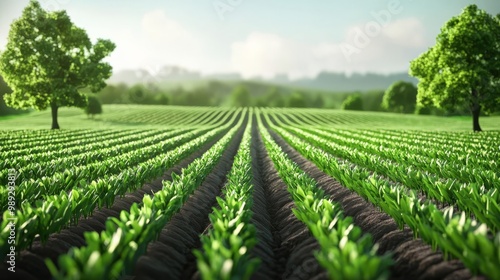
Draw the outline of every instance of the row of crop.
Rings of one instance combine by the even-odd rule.
[[[236,113],[233,118],[227,125],[208,131],[197,131],[201,136],[182,145],[176,142],[177,138],[171,139],[172,150],[134,166],[122,170],[116,175],[105,176],[89,183],[85,183],[77,189],[76,188],[68,192],[62,191],[57,195],[48,196],[42,201],[37,201],[32,206],[32,201],[24,200],[14,215],[8,211],[3,212],[0,236],[0,252],[8,252],[7,238],[10,233],[9,226],[9,218],[16,219],[16,250],[22,250],[31,244],[38,234],[42,242],[46,240],[50,234],[57,232],[70,224],[76,224],[80,217],[86,217],[92,213],[96,207],[110,206],[114,201],[115,197],[136,189],[147,181],[162,175],[165,169],[168,169],[212,139],[222,132],[226,131],[233,122],[237,115]]]
[[[465,213],[454,214],[452,206],[442,212],[430,201],[421,202],[417,193],[399,185],[395,185],[363,167],[355,166],[351,162],[340,160],[321,149],[291,134],[284,129],[276,126],[268,122],[289,144],[319,167],[323,171],[337,180],[343,185],[353,190],[390,215],[401,227],[405,224],[411,228],[413,232],[435,248],[439,248],[445,253],[460,259],[473,273],[481,273],[493,279],[500,278],[500,234],[498,232],[492,239],[486,225],[477,222],[470,218],[466,217]]]
[[[434,132],[430,133],[421,131],[408,131],[374,130],[352,131],[335,129],[335,133],[351,133],[354,137],[365,135],[367,139],[371,139],[377,144],[382,141],[382,138],[389,143],[406,146],[404,144],[417,147],[419,152],[428,155],[433,158],[452,159],[460,159],[461,162],[469,163],[474,165],[479,164],[484,167],[495,170],[499,168],[495,159],[499,156],[499,151],[497,146],[498,138],[498,134],[483,134],[479,135],[471,133],[441,132]],[[322,125],[320,121],[315,123],[311,121],[310,123],[301,122],[301,125],[320,127],[332,131],[328,126]],[[286,123],[288,118],[294,118],[292,113],[284,113],[279,115]],[[298,111],[303,119],[307,117],[313,118],[317,115],[307,114],[302,111]]]
[[[355,133],[346,133],[339,131],[328,129],[310,129],[304,128],[304,130],[316,135],[325,137],[337,144],[343,146],[348,146],[368,154],[373,154],[391,160],[408,167],[415,167],[421,170],[425,170],[442,178],[452,179],[456,179],[466,183],[476,183],[483,186],[487,189],[493,189],[499,187],[498,177],[497,173],[493,170],[481,167],[474,163],[464,164],[460,162],[456,162],[451,159],[446,160],[420,155],[417,147],[413,146],[403,149],[396,144],[390,143],[385,143],[376,139],[357,138]]]
[[[309,133],[299,129],[289,127],[289,131],[293,131],[297,135],[330,153],[385,176],[394,181],[399,182],[406,186],[423,192],[430,198],[456,205],[462,210],[469,214],[472,213],[480,221],[484,223],[494,230],[500,230],[500,195],[496,189],[486,189],[479,184],[475,183],[461,183],[454,179],[443,179],[430,173],[419,170],[420,165],[405,162],[405,160],[397,160],[397,156],[392,160],[387,160],[378,155],[369,154],[348,144],[336,143],[329,137],[322,138],[320,133]],[[459,198],[469,198],[464,200]]]
[[[6,146],[10,146],[17,143],[26,143],[33,142],[50,139],[56,136],[61,137],[70,137],[74,136],[79,135],[83,137],[87,135],[92,133],[92,130],[84,129],[75,131],[75,130],[19,130],[0,130],[0,141]]]
[[[174,107],[168,109],[143,109],[135,110],[130,114],[127,115],[119,114],[115,116],[108,116],[107,119],[117,122],[131,123],[162,124],[172,126],[183,125],[196,126],[200,126],[200,120],[204,120],[220,112],[234,112],[234,110],[226,110],[207,108],[190,108],[188,109],[184,108],[175,110]],[[175,118],[168,116],[168,110],[173,109],[176,113]]]
[[[154,240],[173,215],[179,211],[184,203],[212,170],[220,159],[224,151],[242,125],[243,118],[240,119],[236,125],[201,157],[197,159],[182,170],[180,175],[172,175],[172,181],[163,181],[164,187],[152,196],[146,195],[140,205],[134,203],[130,211],[122,211],[119,218],[112,218],[106,222],[106,230],[100,234],[95,232],[84,234],[87,246],[79,248],[72,248],[68,254],[59,257],[59,270],[51,261],[47,264],[55,279],[115,279],[131,268],[140,255],[146,251],[148,243]]]
[[[383,145],[384,147],[410,151],[428,157],[432,159],[436,159],[447,162],[452,162],[457,164],[474,166],[497,171],[500,166],[496,160],[500,155],[500,151],[494,151],[495,142],[484,143],[488,148],[481,152],[484,156],[479,155],[475,149],[460,147],[456,147],[452,144],[436,144],[432,139],[426,140],[412,140],[411,135],[415,133],[406,132],[406,134],[397,136],[396,135],[386,136],[384,131],[380,132],[362,131],[336,131],[337,133],[375,144]],[[467,137],[467,134],[462,137]]]
[[[166,107],[161,109],[153,108],[135,109],[130,111],[127,115],[120,112],[113,114],[106,114],[106,119],[116,122],[131,123],[158,123],[158,120],[162,120],[162,123],[167,125],[170,124],[174,124],[180,121],[184,121],[191,122],[196,120],[204,112],[196,110],[181,109],[173,107]]]
[[[482,148],[491,148],[488,143],[494,142],[498,142],[500,139],[498,132],[490,131],[486,131],[481,134],[465,131],[455,132],[457,131],[435,131],[431,132],[423,131],[412,131],[390,130],[376,131],[378,130],[367,130],[372,133],[377,133],[382,137],[402,137],[410,141],[420,142],[435,146],[440,145],[449,145],[457,150],[465,148],[479,149]]]
[[[166,124],[170,124],[174,125],[179,123],[192,126],[201,126],[205,125],[207,119],[212,119],[221,113],[226,113],[227,111],[204,110],[206,111],[195,112],[187,111],[187,113],[184,117],[180,116],[181,117],[174,119],[166,118],[161,111],[155,115],[149,115],[147,114],[143,116],[145,117],[142,121],[147,123]]]
[[[6,148],[2,148],[1,156],[4,157],[13,158],[26,155],[35,154],[48,151],[47,146],[57,149],[63,149],[92,143],[96,141],[104,140],[115,137],[116,134],[119,137],[129,135],[134,133],[134,131],[127,130],[123,131],[101,131],[99,130],[89,131],[81,135],[79,130],[75,130],[73,134],[61,136],[54,134],[50,137],[46,139],[38,139],[25,144],[21,143],[3,144]]]
[[[389,145],[396,145],[401,148],[412,147],[417,148],[418,153],[424,155],[434,158],[447,159],[465,164],[469,164],[480,165],[486,168],[496,169],[498,167],[497,163],[494,159],[498,158],[500,152],[496,146],[497,140],[485,140],[480,147],[474,146],[463,146],[463,140],[476,136],[465,133],[456,133],[456,137],[447,136],[448,140],[444,143],[437,142],[434,136],[423,139],[416,139],[412,136],[420,135],[420,132],[414,132],[406,131],[403,133],[394,133],[390,131],[344,131],[339,132],[353,134],[354,137],[363,137],[367,139],[375,139],[379,142]],[[462,143],[462,145],[457,145],[457,143]]]
[[[283,110],[279,113],[289,116],[294,116],[292,125],[303,125],[304,122],[296,117],[297,115],[310,114],[314,114],[317,120],[319,119],[318,125],[329,125],[368,124],[381,124],[389,122],[394,122],[394,118],[391,116],[387,116],[379,114],[375,114],[367,112],[356,112],[342,111],[314,110],[295,110]],[[274,108],[268,111],[273,111],[278,112]]]
[[[185,143],[213,128],[207,127],[179,135],[180,133],[188,131],[187,129],[174,130],[161,137],[155,139],[156,144],[148,145],[148,140],[143,140],[134,148],[127,152],[123,151],[117,151],[119,155],[112,157],[106,157],[99,161],[94,161],[90,158],[91,163],[81,166],[70,163],[67,165],[59,166],[51,165],[39,168],[36,164],[30,171],[31,164],[18,171],[23,173],[24,180],[20,182],[15,194],[16,201],[23,201],[25,200],[34,201],[42,196],[55,194],[64,191],[70,190],[89,183],[90,181],[116,174],[125,169],[157,156],[171,149],[177,145]],[[0,202],[4,202],[8,199],[7,195],[7,187],[0,188]],[[64,169],[64,171],[52,174],[53,169]],[[4,210],[7,205],[2,205],[0,209]],[[237,114],[233,114],[233,121]],[[223,120],[221,124],[226,122],[228,120]],[[95,153],[99,153],[98,149]]]
[[[11,150],[0,152],[0,157],[9,158],[10,164],[14,165],[18,162],[38,159],[37,157],[41,156],[40,160],[46,161],[60,156],[69,154],[73,155],[87,151],[86,147],[91,147],[92,150],[95,147],[106,147],[107,144],[119,144],[140,139],[140,137],[147,137],[154,134],[154,131],[132,130],[126,130],[122,131],[99,131],[100,133],[94,136],[90,135],[86,136],[85,141],[80,139],[66,142],[57,135],[53,135],[49,143],[35,143],[33,144],[45,148],[36,150],[28,149],[19,153],[15,150]],[[59,140],[63,142],[59,144],[52,143]],[[0,163],[4,166],[10,165],[9,163]],[[33,151],[25,154],[25,151]]]
[[[137,165],[150,159],[160,155],[205,133],[209,129],[201,129],[185,133],[172,138],[168,138],[156,144],[142,148],[140,147],[125,153],[121,153],[117,156],[100,161],[93,162],[84,166],[71,165],[59,167],[52,166],[64,171],[52,174],[44,169],[32,170],[32,172],[23,172],[24,169],[19,170],[23,173],[23,180],[19,182],[15,194],[16,201],[25,203],[29,202],[33,203],[44,197],[72,190],[76,190],[84,186],[88,185],[91,181],[105,178],[117,174],[126,169]],[[8,198],[6,186],[0,189],[0,203],[6,202]],[[174,135],[179,133],[179,131],[173,131],[168,134]],[[0,205],[2,211],[6,209],[6,205]],[[46,174],[49,176],[42,176]]]
[[[386,148],[349,138],[333,133],[327,133],[321,130],[305,128],[300,129],[289,127],[287,128],[303,138],[315,139],[314,144],[319,145],[328,152],[376,172],[380,173],[394,181],[399,182],[409,187],[425,192],[428,197],[439,201],[458,205],[462,210],[473,214],[482,222],[496,230],[500,230],[500,195],[497,190],[499,180],[495,172],[478,168],[469,170],[458,165],[452,166],[439,164],[437,160],[429,160],[416,154]],[[278,118],[273,118],[277,123],[283,125]],[[459,199],[470,196],[475,199]]]
[[[201,237],[202,250],[195,250],[194,253],[197,259],[198,269],[203,279],[249,279],[261,261],[251,256],[250,252],[257,242],[255,226],[250,222],[252,214],[251,210],[253,189],[252,180],[252,168],[250,147],[251,141],[252,113],[250,113],[248,123],[239,148],[234,160],[232,168],[227,177],[228,181],[223,191],[224,198],[217,197],[218,207],[209,216],[212,227],[207,234]]]
[[[497,153],[490,153],[484,156],[473,154],[476,152],[468,151],[463,151],[454,153],[442,152],[448,149],[448,145],[444,145],[440,147],[424,148],[421,145],[404,143],[398,139],[390,140],[381,139],[376,137],[364,136],[360,135],[353,131],[348,131],[329,129],[321,129],[323,134],[326,132],[344,142],[349,141],[358,146],[362,145],[364,149],[381,154],[389,155],[395,155],[391,152],[396,150],[399,154],[398,158],[405,158],[405,160],[415,160],[420,163],[427,163],[435,166],[426,165],[431,169],[428,171],[436,172],[436,164],[444,173],[439,175],[448,178],[459,178],[465,182],[471,179],[468,174],[477,173],[473,175],[479,179],[485,181],[485,185],[488,189],[490,185],[494,185],[497,170],[497,163],[495,159],[500,155]],[[457,169],[457,173],[452,171]]]
[[[498,143],[500,137],[497,132],[486,132],[481,134],[448,132],[444,131],[435,132],[417,131],[385,130],[381,131],[371,129],[376,133],[383,133],[386,135],[400,135],[411,138],[416,141],[422,140],[425,141],[434,140],[430,143],[437,144],[451,144],[450,148],[460,152],[466,149],[478,151],[486,155],[489,153],[488,149],[492,149],[493,152],[498,153],[497,145],[489,145],[492,143]],[[347,117],[351,119],[357,118],[359,114],[351,115],[347,112],[337,113],[329,113],[319,110],[289,109],[285,110],[267,109],[268,112],[273,112],[285,117],[284,121],[290,125],[301,126],[331,127],[340,124],[347,124],[352,122],[343,120]],[[390,116],[376,115],[369,115],[370,122],[376,125],[386,124],[389,122],[394,122],[394,118]],[[445,127],[447,120],[440,120]],[[327,115],[338,116],[333,118],[326,118]],[[406,120],[411,126],[411,118]]]
[[[9,160],[4,162],[0,167],[5,169],[0,171],[0,184],[6,184],[7,169],[16,169],[20,176],[18,180],[24,181],[30,178],[37,178],[62,171],[70,166],[78,165],[79,166],[88,164],[97,161],[101,161],[119,154],[133,150],[137,146],[145,146],[154,144],[161,141],[164,137],[173,137],[183,132],[180,130],[172,136],[170,131],[166,130],[160,131],[138,131],[134,134],[121,137],[118,135],[110,139],[102,139],[85,145],[62,149],[53,148],[53,145],[46,145],[47,151],[41,153],[9,158]]]
[[[294,213],[298,219],[305,223],[320,245],[321,249],[316,256],[321,265],[328,271],[330,278],[335,279],[386,279],[389,275],[389,267],[393,264],[389,255],[380,256],[376,255],[377,246],[373,244],[371,236],[367,234],[363,235],[361,229],[354,225],[351,217],[344,217],[341,207],[325,197],[324,192],[316,186],[316,182],[303,171],[291,160],[285,154],[272,138],[263,125],[260,116],[258,116],[259,129],[270,157],[280,176],[287,185],[296,206]]]
[[[199,125],[210,125],[219,122],[221,118],[225,115],[229,113],[229,111],[221,110],[220,111],[212,113],[210,116],[204,119],[200,119],[199,121]]]

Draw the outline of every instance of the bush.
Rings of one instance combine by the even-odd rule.
[[[93,118],[96,114],[102,114],[102,107],[100,102],[96,96],[89,96],[88,99],[88,103],[86,107],[84,108],[85,112],[88,116]]]

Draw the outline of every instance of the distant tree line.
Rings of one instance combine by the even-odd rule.
[[[240,107],[244,106],[291,107],[303,108],[307,107],[314,108],[329,108],[336,107],[332,104],[341,100],[332,101],[327,99],[335,94],[288,88],[249,82],[235,83],[230,83],[214,81],[210,81],[201,85],[189,88],[185,88],[180,86],[166,89],[153,84],[140,84],[129,86],[123,84],[113,85],[109,85],[98,93],[97,96],[102,104],[123,104],[164,105],[197,106],[235,106]]]

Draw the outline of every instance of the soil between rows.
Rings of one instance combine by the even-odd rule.
[[[298,220],[296,216],[293,214],[292,209],[296,207],[287,188],[287,186],[279,176],[275,167],[266,150],[263,142],[259,134],[255,132],[253,141],[256,143],[257,149],[256,153],[258,165],[261,167],[260,171],[265,194],[268,204],[268,209],[272,225],[272,233],[274,241],[273,251],[276,262],[274,266],[269,266],[275,270],[273,277],[275,279],[328,279],[324,270],[319,264],[312,253],[320,248],[316,240],[311,234],[305,224]]]
[[[483,277],[474,277],[460,260],[445,260],[442,252],[432,250],[431,246],[425,243],[420,239],[413,239],[413,232],[407,227],[400,231],[395,221],[387,214],[381,211],[356,193],[351,191],[323,172],[312,162],[306,159],[275,132],[269,131],[274,139],[291,159],[295,162],[310,176],[316,180],[318,184],[332,200],[340,204],[346,216],[354,217],[354,223],[367,233],[372,235],[374,242],[379,244],[378,254],[382,254],[392,251],[395,262],[391,272],[391,279],[486,279]]]

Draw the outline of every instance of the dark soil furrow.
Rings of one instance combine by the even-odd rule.
[[[159,178],[144,184],[142,188],[127,194],[122,197],[117,197],[113,205],[109,208],[96,209],[90,217],[80,219],[78,225],[72,226],[58,233],[52,234],[47,242],[43,244],[39,241],[35,241],[30,249],[21,252],[20,257],[16,262],[17,269],[31,275],[37,279],[51,279],[50,273],[46,267],[44,261],[47,257],[57,264],[57,260],[59,256],[68,252],[71,247],[79,247],[87,245],[84,238],[84,233],[88,231],[95,231],[100,232],[105,229],[105,223],[108,218],[115,217],[119,217],[119,213],[123,210],[128,211],[133,203],[141,203],[142,199],[145,194],[152,194],[158,191],[163,187],[162,182],[170,180],[173,172],[179,173],[181,169],[186,167],[197,158],[199,157],[218,141],[225,134],[222,133],[198,150],[183,160],[175,166],[169,169]],[[0,279],[7,279],[1,275]]]
[[[326,275],[323,268],[318,263],[313,254],[314,251],[319,248],[317,241],[310,233],[305,224],[298,220],[291,210],[295,206],[284,182],[280,178],[272,161],[269,157],[259,134],[253,141],[258,144],[257,154],[258,164],[261,168],[261,174],[265,195],[269,203],[268,207],[272,225],[272,233],[274,241],[273,251],[275,256],[276,262],[273,267],[275,271],[274,277],[285,279],[310,279],[319,275]]]
[[[290,146],[276,132],[270,131],[275,140],[289,156],[296,163],[310,176],[316,180],[318,184],[332,200],[340,204],[346,216],[354,217],[354,223],[367,233],[372,234],[374,242],[379,244],[378,254],[382,254],[392,251],[395,264],[392,268],[391,279],[469,279],[474,278],[469,270],[464,267],[463,263],[457,260],[446,261],[441,251],[433,251],[431,247],[420,239],[414,239],[412,230],[407,227],[400,231],[396,223],[390,216],[362,198],[358,194],[347,189],[334,179],[323,172],[313,163],[305,158]]]
[[[262,167],[259,162],[258,151],[259,148],[257,140],[259,136],[256,126],[254,125],[252,129],[252,141],[251,145],[252,167],[253,178],[252,179],[252,183],[254,187],[253,192],[253,203],[251,209],[253,213],[251,223],[255,225],[256,229],[256,235],[258,242],[251,252],[256,257],[260,259],[261,263],[257,271],[252,275],[252,279],[276,279],[276,257],[273,250],[276,246],[276,242],[273,236],[273,230],[269,208],[272,201],[270,201],[266,194],[262,176]],[[256,124],[256,117],[252,123]]]
[[[201,243],[200,236],[210,224],[208,216],[212,209],[217,204],[216,197],[220,195],[222,189],[226,183],[228,174],[230,170],[244,132],[244,126],[237,133],[217,164],[201,185],[189,198],[178,213],[173,216],[171,220],[164,228],[161,232],[157,241],[153,242],[148,245],[147,253],[139,258],[135,266],[135,279],[196,279],[200,277],[197,271],[197,266],[196,259],[192,252],[195,249],[201,249]]]

